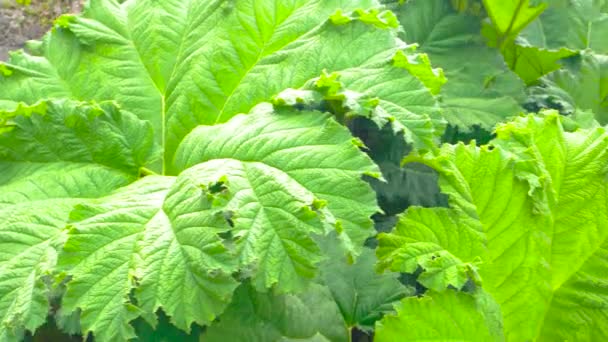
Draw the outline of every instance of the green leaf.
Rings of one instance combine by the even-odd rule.
[[[510,67],[530,85],[540,77],[552,71],[560,69],[563,64],[560,60],[573,56],[578,52],[587,49],[591,49],[604,54],[608,52],[608,47],[603,42],[603,38],[608,32],[608,11],[601,7],[602,2],[588,1],[581,1],[575,2],[559,0],[549,1],[548,7],[540,3],[537,8],[547,7],[546,11],[537,19],[532,22],[516,39],[512,39],[504,44],[502,51]]]
[[[450,290],[442,293],[433,293],[420,298],[412,297],[403,299],[397,307],[397,315],[387,316],[376,325],[376,342],[386,342],[406,340],[414,342],[419,341],[504,341],[499,325],[493,323],[495,307],[490,300],[486,301],[480,300],[473,296],[465,293]]]
[[[396,22],[393,13],[376,9],[362,10],[378,4],[372,0],[346,1],[342,0],[246,1],[199,0],[177,1],[140,0],[132,3],[113,0],[100,0],[89,3],[82,15],[60,17],[55,30],[46,36],[38,55],[16,53],[2,68],[12,75],[1,77],[0,99],[32,103],[42,98],[55,97],[94,100],[115,100],[125,109],[152,123],[159,143],[164,149],[163,166],[154,168],[160,173],[175,174],[177,170],[170,169],[175,150],[184,137],[199,124],[208,125],[225,122],[236,114],[248,112],[252,107],[287,88],[298,88],[326,69],[331,72],[365,67],[360,74],[389,60],[405,45],[396,38]],[[411,61],[417,72],[427,73],[427,62],[421,57]],[[339,8],[345,14],[347,21],[330,20]],[[425,92],[421,83],[414,83],[408,89]],[[426,84],[433,82],[429,74],[422,78]],[[423,104],[435,105],[430,95]],[[399,96],[396,106],[402,107],[403,98]],[[438,83],[430,87],[437,90]],[[424,108],[420,115],[428,114]],[[423,65],[415,66],[421,60]]]
[[[398,50],[389,62],[346,70],[340,73],[340,79],[346,91],[357,91],[377,99],[379,111],[384,111],[391,117],[390,121],[396,131],[403,131],[406,142],[411,143],[415,148],[425,150],[435,148],[437,137],[443,133],[445,122],[436,98],[432,94],[433,89],[438,89],[445,81],[442,71],[433,69],[427,64],[428,56],[416,53],[411,47],[404,50]],[[402,59],[408,59],[407,63]]]
[[[200,338],[205,341],[308,341],[348,341],[348,331],[338,309],[329,292],[325,287],[318,285],[312,285],[304,293],[294,294],[278,295],[258,293],[250,286],[244,284],[236,291],[232,304],[220,318],[218,322],[210,326]]]
[[[351,241],[351,235],[361,240],[372,234],[370,215],[377,210],[373,194],[361,177],[363,173],[377,173],[377,168],[353,143],[350,133],[326,114],[318,112],[301,112],[284,108],[276,112],[241,115],[222,125],[198,127],[186,140],[177,160],[181,168],[190,166],[177,177],[148,176],[105,197],[82,204],[72,211],[67,240],[58,261],[68,281],[61,308],[67,312],[79,311],[84,334],[92,332],[98,341],[135,338],[134,331],[129,322],[141,316],[154,325],[154,314],[160,307],[177,327],[188,332],[192,322],[202,325],[210,324],[227,306],[237,283],[232,274],[250,279],[259,292],[272,288],[278,293],[305,290],[315,276],[323,254],[313,238],[332,230],[345,230],[339,237],[354,252],[364,241]]]
[[[33,331],[44,323],[49,309],[48,296],[57,256],[56,250],[63,240],[62,230],[74,205],[104,195],[134,180],[140,167],[149,162],[154,150],[151,126],[109,104],[93,105],[63,101],[46,101],[30,107],[20,104],[15,106],[15,111],[0,111],[0,322],[0,336],[2,340],[21,340],[25,329]]]
[[[557,113],[545,113],[539,117],[531,116],[520,118],[497,127],[497,137],[489,146],[477,147],[471,145],[444,146],[440,156],[410,157],[404,160],[424,162],[439,170],[441,188],[450,198],[451,209],[409,209],[393,233],[381,236],[379,254],[383,266],[411,273],[416,264],[424,269],[420,279],[428,287],[439,290],[447,284],[458,288],[468,277],[481,285],[501,306],[507,340],[574,340],[591,336],[606,338],[601,327],[608,312],[602,293],[602,276],[605,272],[600,266],[608,236],[608,190],[605,181],[607,167],[608,135],[602,127],[565,133]],[[563,321],[573,329],[558,328],[558,315],[569,317]],[[435,248],[430,259],[427,253],[431,246]]]
[[[224,125],[201,126],[194,130],[182,143],[177,153],[175,161],[177,169],[182,169],[201,163],[207,164],[219,171],[223,166],[237,165],[239,169],[248,170],[243,176],[249,179],[250,184],[238,184],[236,189],[246,187],[253,190],[245,191],[226,205],[229,210],[244,203],[252,202],[250,206],[242,212],[235,211],[235,227],[241,232],[238,237],[242,248],[241,257],[243,261],[251,260],[253,251],[265,250],[268,259],[263,262],[276,263],[271,259],[284,254],[296,255],[300,248],[292,250],[278,243],[287,238],[302,242],[297,236],[311,228],[285,229],[284,225],[268,225],[273,229],[260,231],[262,225],[278,215],[290,220],[297,214],[298,205],[303,207],[312,205],[314,199],[326,202],[326,208],[312,208],[325,216],[325,220],[334,221],[333,225],[350,251],[356,254],[365,241],[373,232],[370,216],[378,210],[373,193],[361,176],[365,174],[379,177],[379,170],[357,147],[347,129],[338,124],[326,114],[309,110],[299,111],[282,107],[273,111],[266,103],[257,108],[258,113],[238,116]],[[291,266],[274,270],[268,274],[267,286],[274,282],[279,273],[295,270]],[[285,199],[296,197],[297,201],[282,201],[283,195]],[[286,211],[271,208],[289,206]],[[272,196],[264,195],[277,193]]]
[[[394,64],[407,70],[420,79],[431,91],[435,95],[439,93],[441,88],[447,81],[443,73],[443,69],[432,69],[428,55],[424,54],[406,54],[400,49],[393,58]],[[408,50],[413,52],[417,50],[417,45],[410,45]]]
[[[563,67],[561,60],[567,58],[576,54],[576,52],[564,48],[557,50],[548,50],[531,46],[524,42],[518,41],[514,43],[507,44],[503,50],[503,54],[506,61],[510,68],[529,85],[532,84],[541,77]]]
[[[198,165],[182,173],[182,177],[196,177],[204,181],[202,185],[221,181],[224,191],[229,197],[222,200],[218,204],[234,226],[231,230],[231,236],[234,241],[239,264],[245,269],[252,268],[255,287],[261,291],[276,285],[279,291],[289,292],[303,289],[310,278],[315,277],[316,265],[321,260],[321,253],[312,236],[325,233],[324,220],[317,213],[325,203],[315,198],[313,193],[291,178],[281,170],[260,162],[218,158]]]
[[[577,1],[555,0],[550,2],[547,9],[521,33],[521,37],[527,40],[531,45],[547,49],[556,50],[563,48],[574,50],[580,50],[591,49],[596,52],[604,54],[608,53],[608,43],[605,38],[608,33],[608,11],[604,1]]]
[[[601,336],[600,339],[606,338],[606,330],[602,328],[608,309],[605,305],[605,297],[601,296],[602,282],[590,280],[605,274],[605,270],[594,265],[604,257],[605,245],[608,238],[607,223],[608,196],[605,179],[608,136],[604,129],[597,128],[586,130],[579,130],[571,133],[563,132],[557,116],[553,113],[544,120],[538,119],[519,120],[498,129],[498,143],[523,156],[523,168],[528,171],[527,160],[533,155],[539,162],[535,167],[542,172],[542,178],[538,179],[539,184],[546,186],[546,196],[552,218],[552,233],[550,258],[552,299],[538,334],[538,340],[549,340],[558,335],[560,340],[572,340],[589,336]],[[569,330],[564,327],[551,326],[556,314],[571,317]],[[563,303],[569,301],[572,296],[579,298],[574,305],[565,310]],[[581,315],[588,315],[584,322],[577,319]],[[572,322],[577,322],[575,329]]]
[[[488,254],[483,229],[478,221],[460,217],[456,212],[448,209],[436,209],[432,211],[416,207],[407,210],[406,214],[400,218],[394,230],[391,235],[381,234],[379,238],[380,246],[377,253],[380,260],[379,267],[384,268],[389,268],[394,271],[406,273],[414,273],[419,266],[423,268],[423,272],[417,280],[426,287],[440,292],[450,286],[460,290],[471,277],[477,278],[477,267],[473,261]]]
[[[530,0],[503,1],[495,0],[483,0],[484,6],[496,29],[501,41],[503,41],[515,36],[542,13],[546,9],[546,4],[542,3],[536,6],[531,6]]]
[[[418,51],[427,54],[434,66],[442,68],[448,81],[441,89],[443,115],[449,124],[468,130],[477,124],[488,131],[497,123],[522,111],[519,104],[524,98],[523,83],[514,73],[510,71],[498,51],[487,47],[484,39],[481,34],[481,21],[478,17],[458,12],[453,9],[449,1],[441,0],[411,0],[401,4],[394,4],[389,7],[396,12],[403,27],[400,37],[408,43],[418,43]]]
[[[177,327],[189,332],[190,323],[205,324],[211,322],[228,304],[236,284],[230,274],[235,268],[217,233],[228,230],[229,226],[222,215],[212,208],[212,203],[198,185],[195,175],[184,174],[178,178],[154,176],[147,177],[108,196],[78,206],[70,215],[71,220],[67,240],[59,257],[59,266],[69,277],[66,293],[63,298],[62,308],[68,312],[79,310],[83,333],[93,332],[97,341],[123,340],[136,337],[129,322],[143,314],[152,315],[161,306]],[[139,308],[128,299],[135,284],[139,285],[136,295]]]
[[[328,111],[334,115],[338,121],[350,127],[354,121],[366,119],[375,124],[375,129],[387,127],[395,134],[401,134],[397,138],[421,150],[434,149],[438,138],[443,132],[445,124],[435,97],[427,90],[417,74],[410,74],[394,60],[398,55],[407,58],[404,51],[414,51],[409,48],[405,50],[398,50],[392,61],[385,61],[376,65],[346,70],[329,74],[324,71],[319,77],[312,79],[299,89],[288,88],[273,97],[272,101],[275,106]],[[427,73],[436,72],[429,67]],[[389,90],[400,89],[397,93]],[[383,86],[378,88],[377,81]],[[426,65],[418,67],[423,70]]]
[[[138,119],[131,114],[120,110],[113,103],[89,104],[64,100],[42,101],[32,106],[20,104],[12,111],[0,110],[0,130],[6,134],[0,135],[3,147],[0,151],[0,157],[3,162],[10,163],[24,167],[31,167],[30,163],[47,164],[60,162],[73,163],[89,163],[137,174],[139,168],[153,162],[157,151],[154,142],[150,124]]]
[[[365,249],[355,263],[350,263],[343,250],[333,238],[323,238],[322,248],[328,258],[320,264],[322,282],[328,287],[343,316],[347,326],[370,330],[374,328],[374,323],[382,317],[385,313],[393,311],[392,305],[403,297],[413,292],[401,284],[398,279],[399,274],[393,273],[379,274],[375,272],[376,257],[371,249]]]
[[[518,179],[508,153],[500,149],[478,148],[473,145],[444,145],[441,155],[429,161],[412,157],[404,161],[424,161],[439,171],[441,190],[449,196],[451,209],[434,209],[410,208],[391,235],[380,235],[380,247],[378,254],[383,264],[387,262],[395,270],[413,272],[417,262],[424,269],[420,279],[426,285],[439,291],[449,285],[459,289],[470,278],[479,284],[481,278],[485,289],[502,305],[506,329],[517,326],[517,330],[522,338],[532,333],[542,316],[543,308],[547,306],[547,293],[550,289],[549,271],[546,266],[546,255],[549,245],[544,237],[547,220],[535,213],[535,202],[528,196],[529,188],[527,183]],[[524,305],[533,306],[538,309],[533,312],[526,311],[525,319],[520,313]]]
[[[605,239],[603,244],[582,264],[574,274],[555,291],[552,304],[545,318],[539,341],[552,341],[568,339],[582,341],[600,341],[608,338],[608,327],[606,323],[608,315],[608,296],[605,290],[608,286],[608,282],[605,275],[608,274],[608,240]]]
[[[529,89],[529,102],[541,104],[541,108],[545,102],[560,104],[561,111],[567,114],[574,114],[577,109],[590,110],[595,114],[595,118],[603,125],[608,124],[608,56],[585,51],[562,61],[563,68],[552,73],[541,79],[539,85]]]
[[[530,117],[502,125],[497,128],[497,137],[496,145],[503,146],[520,155],[522,159],[519,163],[530,183],[545,187],[543,197],[546,197],[552,219],[552,241],[551,260],[553,289],[557,288],[573,275],[582,266],[584,262],[600,249],[604,241],[608,236],[608,189],[605,181],[608,150],[608,135],[603,128],[597,128],[572,132],[564,132],[559,117],[554,113],[547,113],[544,119]],[[529,158],[534,158],[537,162],[533,177],[526,174],[530,171]],[[544,189],[532,189],[536,192]]]

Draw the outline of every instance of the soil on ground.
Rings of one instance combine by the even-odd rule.
[[[51,27],[55,18],[64,13],[74,13],[80,11],[82,0],[31,0],[31,4],[27,6],[17,4],[16,0],[0,0],[0,61],[7,60],[9,51],[21,49],[28,40],[40,39]]]

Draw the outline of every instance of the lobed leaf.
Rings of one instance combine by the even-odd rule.
[[[0,111],[0,118],[4,120],[0,134],[0,276],[0,336],[4,340],[21,340],[25,330],[33,331],[45,322],[49,308],[49,297],[57,256],[57,249],[65,238],[62,230],[74,205],[106,194],[133,181],[136,177],[140,168],[152,160],[154,148],[151,127],[130,114],[120,111],[112,104],[91,105],[61,100],[40,102],[34,106],[16,105],[13,111]]]
[[[605,299],[601,293],[602,281],[597,281],[605,272],[600,266],[608,233],[607,190],[605,182],[608,135],[603,128],[565,132],[556,113],[545,113],[543,117],[527,116],[497,127],[497,138],[488,146],[479,148],[472,145],[444,146],[440,156],[425,158],[414,157],[405,160],[422,160],[439,170],[441,188],[450,198],[451,209],[433,209],[411,208],[393,233],[381,236],[379,254],[382,263],[396,270],[410,272],[417,266],[424,268],[420,280],[428,287],[437,290],[451,286],[460,289],[469,278],[486,290],[501,307],[506,340],[536,339],[540,340],[571,339],[603,336],[602,323],[606,314]],[[556,329],[558,320],[570,328]],[[574,304],[573,297],[585,298]],[[434,247],[430,251],[419,246]],[[558,317],[568,317],[561,321]]]
[[[360,74],[391,59],[404,45],[396,36],[396,20],[392,13],[372,8],[378,4],[371,0],[346,1],[336,0],[244,1],[165,1],[141,0],[133,2],[122,2],[115,0],[94,0],[87,5],[82,15],[60,17],[54,31],[47,36],[36,53],[17,53],[2,67],[6,72],[0,83],[0,99],[33,103],[43,98],[54,97],[94,100],[113,100],[153,125],[158,142],[164,150],[162,165],[155,165],[155,170],[164,174],[176,174],[177,170],[171,169],[173,156],[182,139],[199,124],[210,125],[225,122],[237,114],[249,112],[251,108],[287,88],[298,88],[327,68],[330,72],[352,69]],[[420,82],[409,86],[419,94],[423,106],[434,107],[432,96],[423,96],[426,89]],[[422,107],[414,114],[401,109],[408,118],[423,116],[432,108]],[[339,8],[347,20],[330,20]],[[403,99],[393,96],[398,107]],[[426,73],[428,61],[419,69]],[[409,81],[408,71],[401,72]]]

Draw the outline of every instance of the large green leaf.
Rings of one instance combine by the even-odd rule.
[[[608,133],[602,128],[564,132],[559,117],[554,113],[550,113],[543,119],[530,117],[502,125],[497,128],[498,139],[494,143],[519,155],[520,159],[518,163],[534,192],[536,198],[542,197],[547,199],[548,212],[540,212],[551,217],[551,249],[552,285],[554,289],[558,288],[578,271],[586,261],[599,251],[608,235],[608,189],[605,178],[608,164]],[[532,170],[530,159],[538,161]],[[544,211],[540,204],[537,210]],[[536,185],[545,189],[534,189]]]
[[[211,322],[228,304],[236,284],[230,274],[235,268],[217,233],[228,230],[229,226],[222,215],[212,208],[212,201],[198,185],[193,175],[186,174],[179,178],[153,176],[145,178],[108,196],[77,207],[72,213],[67,242],[59,256],[59,265],[70,277],[62,303],[62,310],[70,312],[80,309],[80,323],[84,333],[93,332],[97,341],[125,340],[136,337],[129,322],[144,313],[153,314],[160,305],[171,317],[171,322],[187,332],[192,321],[202,324]],[[137,294],[139,308],[129,302],[129,296],[136,282],[140,284]]]
[[[379,254],[384,265],[407,273],[419,265],[424,269],[420,279],[428,287],[438,290],[451,285],[460,289],[469,278],[482,286],[501,306],[507,340],[573,340],[590,337],[606,339],[604,324],[608,310],[602,288],[605,271],[605,245],[608,235],[608,188],[605,182],[608,148],[608,135],[602,128],[564,132],[558,114],[548,113],[543,117],[523,117],[500,126],[491,147],[455,146],[445,145],[441,156],[427,158],[410,157],[410,160],[425,161],[441,173],[441,188],[450,198],[451,209],[410,209],[393,233],[381,236]]]
[[[434,66],[442,67],[448,80],[441,93],[443,113],[448,123],[466,130],[477,124],[489,131],[496,123],[517,114],[521,111],[519,104],[524,98],[523,83],[514,73],[509,70],[498,50],[487,47],[481,32],[481,18],[469,14],[459,13],[453,9],[449,0],[411,0],[401,4],[389,7],[397,13],[403,29],[400,37],[407,42],[419,44],[419,50],[428,55]]]
[[[435,166],[439,171],[442,191],[448,194],[453,209],[434,209],[410,208],[402,218],[393,234],[380,236],[380,247],[378,251],[380,259],[394,270],[411,273],[419,266],[425,269],[419,278],[420,283],[432,289],[440,290],[450,286],[461,289],[470,277],[479,284],[479,273],[485,287],[502,307],[505,325],[515,336],[506,335],[514,340],[526,339],[535,332],[549,301],[550,285],[550,274],[547,264],[549,245],[547,235],[548,222],[544,217],[536,214],[534,200],[528,196],[529,188],[527,182],[518,180],[513,167],[514,162],[505,151],[498,149],[478,148],[473,145],[446,145],[437,161],[443,163]],[[531,312],[523,309],[531,306],[536,309]]]
[[[350,253],[357,253],[365,238],[373,232],[370,215],[378,210],[372,191],[362,178],[363,173],[378,174],[377,167],[358,148],[350,133],[328,114],[283,108],[278,110],[237,116],[222,125],[198,127],[184,142],[176,161],[183,170],[178,177],[148,176],[105,197],[79,205],[71,213],[67,240],[59,257],[59,266],[66,276],[67,288],[62,304],[64,312],[80,312],[80,324],[85,335],[91,331],[99,342],[135,338],[130,322],[140,316],[154,324],[156,311],[161,308],[178,328],[189,332],[190,324],[209,325],[229,304],[238,280],[249,277],[256,291],[290,292],[306,290],[317,273],[318,264],[324,255],[315,238],[335,229]],[[260,108],[273,109],[268,103]]]
[[[74,205],[105,194],[132,181],[137,177],[139,168],[149,162],[152,154],[153,140],[151,127],[128,113],[121,113],[113,104],[91,105],[66,101],[50,101],[31,106],[16,105],[13,111],[0,111],[0,274],[0,339],[9,341],[21,339],[25,329],[32,331],[44,323],[49,308],[48,297],[56,259],[56,249],[63,239],[62,229],[65,225],[70,211]]]
[[[82,16],[64,16],[58,20],[58,26],[31,55],[21,52],[13,54],[9,62],[2,66],[5,75],[0,83],[0,99],[32,103],[42,98],[55,97],[117,101],[122,107],[151,122],[155,129],[158,141],[164,148],[163,173],[175,173],[169,168],[177,145],[196,125],[222,123],[239,113],[246,113],[256,104],[287,88],[298,88],[325,69],[338,71],[361,67],[374,69],[394,56],[405,45],[396,38],[397,22],[392,14],[374,9],[351,11],[378,5],[372,0],[346,1],[342,0],[236,1],[212,0],[165,1],[143,0],[124,2],[116,0],[93,0],[86,7]],[[414,57],[401,72],[416,74],[432,89],[439,88],[426,64],[415,65]],[[427,91],[419,80],[403,90],[421,92]],[[388,98],[399,108],[403,108],[402,99],[394,95]],[[392,82],[400,74],[392,73],[388,81]],[[434,105],[433,100],[426,99],[424,105]],[[381,70],[373,71],[379,78]]]
[[[92,333],[97,341],[135,338],[130,322],[141,316],[154,326],[156,313],[161,307],[177,327],[187,331],[192,323],[207,324],[223,311],[238,280],[249,277],[256,290],[284,292],[303,289],[314,278],[323,254],[313,237],[335,229],[347,251],[355,256],[373,231],[370,216],[378,210],[373,193],[361,176],[379,176],[378,168],[360,150],[362,144],[326,114],[310,110],[299,112],[285,105],[276,113],[233,117],[289,87],[298,89],[326,69],[340,75],[341,91],[370,99],[374,111],[388,113],[383,119],[392,120],[407,142],[429,150],[441,131],[442,121],[435,97],[445,79],[439,70],[432,69],[428,57],[397,39],[397,23],[393,13],[377,9],[353,10],[378,5],[372,1],[196,1],[177,2],[94,0],[87,5],[82,16],[63,16],[43,42],[29,44],[29,53],[15,52],[8,63],[0,65],[0,106],[10,112],[39,110],[20,105],[51,97],[93,100],[114,99],[122,108],[149,122],[144,124],[131,114],[121,115],[113,105],[77,106],[65,100],[31,136],[10,136],[14,113],[1,116],[2,132],[7,131],[7,158],[25,159],[8,166],[0,176],[6,182],[7,198],[34,201],[56,192],[67,198],[36,211],[6,207],[25,221],[53,225],[36,260],[18,260],[28,265],[8,265],[23,273],[19,278],[10,273],[12,287],[22,286],[26,271],[29,278],[22,292],[34,287],[34,300],[24,297],[7,304],[6,331],[14,338],[41,325],[47,312],[46,285],[40,281],[40,274],[47,275],[56,302],[65,288],[60,314],[52,313],[67,332]],[[194,131],[173,164],[173,154],[184,137],[199,124],[226,123],[217,127],[203,126]],[[154,161],[152,131],[164,151],[162,167]],[[150,175],[130,186],[119,188],[155,171],[179,174],[178,178]],[[51,284],[57,271],[55,247],[62,250],[59,258],[60,282]],[[377,318],[385,308],[381,302],[370,315]],[[9,227],[19,234],[28,229],[10,222]],[[13,250],[5,254],[14,262]]]

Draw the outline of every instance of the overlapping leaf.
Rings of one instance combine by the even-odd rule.
[[[315,284],[304,292],[293,295],[278,295],[257,293],[251,286],[245,284],[236,291],[234,300],[219,321],[208,329],[200,338],[206,341],[257,341],[261,342],[270,341],[349,341],[347,328],[334,301],[326,287]]]
[[[370,215],[377,210],[373,193],[361,177],[364,173],[377,174],[378,170],[358,148],[348,130],[334,121],[328,113],[300,111],[283,107],[279,110],[239,116],[222,125],[198,127],[185,141],[178,154],[177,165],[184,170],[178,177],[149,176],[108,196],[78,206],[71,214],[71,221],[66,243],[59,257],[59,265],[69,278],[62,305],[66,312],[79,311],[83,333],[92,332],[98,341],[133,339],[134,331],[129,322],[140,316],[154,323],[154,313],[161,307],[177,327],[187,331],[193,322],[202,325],[210,324],[227,306],[239,279],[250,278],[257,291],[291,292],[305,289],[316,275],[323,254],[314,237],[338,230],[343,244],[354,254],[373,231]],[[262,108],[273,108],[266,103]]]
[[[565,114],[573,114],[579,109],[592,111],[598,121],[602,124],[608,123],[608,56],[596,54],[587,50],[562,61],[563,68],[544,77],[539,85],[529,88],[530,103],[541,108],[546,107],[552,107],[558,109]]]
[[[481,18],[469,14],[459,13],[453,9],[450,1],[440,0],[411,0],[401,4],[389,7],[396,12],[403,29],[401,36],[406,42],[419,44],[419,51],[427,54],[434,66],[442,68],[448,80],[441,91],[443,114],[449,123],[467,130],[476,125],[489,130],[497,123],[520,112],[519,103],[524,99],[523,84],[519,78],[508,69],[499,51],[488,47],[481,33]]]
[[[603,1],[570,1],[556,0],[537,6],[546,8],[543,13],[510,42],[503,46],[502,51],[511,68],[529,84],[534,86],[529,89],[530,97],[527,105],[533,110],[540,108],[549,108],[558,109],[565,114],[574,114],[578,109],[594,111],[597,120],[604,124],[606,123],[606,102],[608,98],[605,67],[608,48],[604,38],[608,32],[608,12]]]
[[[225,163],[240,164],[239,168],[252,168],[251,172],[258,170],[270,176],[278,184],[285,183],[280,187],[293,187],[292,193],[305,195],[314,194],[318,199],[327,203],[327,208],[344,234],[340,234],[350,247],[361,246],[364,240],[371,235],[371,222],[370,217],[376,210],[374,195],[369,191],[369,187],[360,177],[365,173],[378,176],[378,168],[358,150],[357,145],[347,130],[332,120],[328,120],[328,114],[312,111],[294,111],[288,108],[280,109],[276,112],[263,113],[263,105],[258,114],[239,116],[223,125],[197,127],[182,143],[176,156],[176,168],[181,169],[212,160],[225,160]],[[235,213],[235,227],[239,228],[242,223],[249,222],[257,224],[268,220],[262,206],[252,205],[247,212]],[[230,206],[250,202],[244,194],[242,198],[237,196]],[[242,233],[245,240],[256,237]],[[249,250],[245,248],[243,256],[248,258]],[[313,197],[309,197],[308,204],[312,204]],[[263,201],[263,196],[254,202]],[[286,135],[293,138],[285,139]]]
[[[334,300],[338,306],[346,324],[350,328],[357,328],[372,331],[375,322],[381,318],[385,313],[393,311],[393,303],[413,292],[398,281],[398,274],[394,273],[379,274],[375,272],[376,257],[371,249],[365,249],[355,263],[350,263],[339,243],[334,238],[323,238],[322,248],[327,258],[321,263],[320,281],[328,287]]]
[[[531,45],[553,50],[564,48],[577,51],[588,49],[604,54],[608,53],[608,43],[605,38],[608,33],[608,13],[605,0],[593,1],[578,1],[556,0],[548,1],[547,9],[521,33],[522,38],[528,41]],[[569,29],[559,29],[565,27]]]
[[[63,241],[62,229],[66,224],[70,210],[77,203],[106,194],[115,189],[129,183],[137,177],[138,169],[148,163],[153,152],[153,139],[151,127],[128,113],[121,113],[113,104],[91,105],[66,101],[50,101],[31,106],[15,105],[15,111],[1,111],[0,118],[3,123],[0,129],[0,244],[0,337],[4,340],[18,340],[25,330],[34,330],[45,322],[49,305],[47,297],[49,285],[53,282],[52,271],[56,262],[56,247]]]
[[[365,67],[355,68],[329,74],[325,71],[318,77],[312,79],[299,89],[286,89],[273,97],[273,103],[278,106],[289,106],[297,108],[330,111],[341,122],[350,127],[352,123],[358,119],[367,119],[371,123],[375,123],[377,129],[387,128],[397,135],[396,140],[420,150],[434,149],[439,136],[443,133],[445,124],[435,97],[419,78],[421,74],[409,74],[405,66],[399,64],[394,58],[423,58],[408,47],[406,50],[399,50],[393,59]],[[440,72],[426,65],[424,69],[431,73]],[[434,80],[440,84],[444,81],[441,76],[435,76]],[[386,91],[386,89],[400,89],[399,93]]]
[[[0,99],[32,103],[41,98],[56,97],[117,101],[124,108],[151,122],[165,151],[163,171],[170,173],[171,159],[180,141],[197,125],[222,123],[239,113],[246,113],[255,105],[288,88],[298,88],[325,69],[332,71],[350,70],[380,84],[384,71],[379,67],[405,45],[396,38],[396,20],[392,13],[376,9],[362,10],[378,5],[372,0],[347,1],[331,0],[253,1],[163,1],[141,0],[133,2],[122,2],[115,0],[92,0],[80,16],[65,16],[58,20],[58,28],[46,38],[34,56],[17,52],[3,68],[6,75],[0,83]],[[396,108],[408,108],[402,104],[420,104],[422,112],[414,113],[401,109],[402,114],[422,120],[427,113],[425,106],[434,106],[433,98],[424,98],[425,87],[406,78],[408,90],[421,96],[409,99],[383,91]],[[440,85],[433,78],[427,61],[416,66],[417,59],[412,56],[405,73],[420,74],[424,82],[435,90]],[[392,73],[386,82],[398,82],[399,73]],[[365,83],[358,87],[366,90],[374,85]]]
[[[509,67],[528,85],[534,84],[541,77],[561,68],[561,60],[574,55],[578,52],[565,46],[553,46],[543,38],[543,32],[538,32],[538,28],[542,29],[542,25],[535,25],[542,20],[537,18],[547,8],[547,4],[543,2],[534,7],[527,7],[531,5],[526,1],[510,2],[490,1],[484,2],[489,11],[492,21],[484,26],[483,32],[487,39],[489,45],[500,49]],[[492,17],[496,11],[501,11],[503,18]],[[510,21],[503,20],[510,17]]]
[[[410,209],[394,233],[381,237],[380,257],[395,269],[410,272],[417,265],[425,268],[420,279],[429,287],[438,290],[450,285],[459,288],[470,278],[482,286],[501,306],[507,340],[537,339],[543,340],[588,338],[605,338],[605,329],[601,328],[608,312],[602,286],[605,265],[601,263],[608,234],[607,188],[605,182],[608,135],[600,128],[585,131],[565,132],[556,113],[540,118],[529,116],[501,126],[497,129],[498,138],[493,142],[493,148],[458,145],[444,147],[442,155],[428,162],[440,171],[442,190],[450,196],[451,209]]]
[[[67,272],[70,277],[62,303],[62,309],[67,312],[80,311],[80,322],[84,335],[92,331],[98,341],[126,340],[135,337],[130,321],[143,314],[153,315],[157,308],[162,306],[176,326],[187,331],[192,321],[202,324],[212,321],[226,306],[236,285],[230,274],[235,268],[231,263],[230,257],[217,234],[230,228],[223,216],[213,210],[212,203],[195,181],[194,175],[186,175],[176,179],[169,177],[147,177],[106,197],[78,206],[71,214],[71,221],[68,238],[59,257],[59,267]],[[129,296],[136,283],[141,283],[137,293],[139,308],[130,301]]]
[[[548,261],[547,222],[543,217],[534,213],[535,204],[528,194],[529,188],[526,182],[518,180],[508,153],[499,149],[490,150],[486,148],[479,149],[472,145],[445,145],[444,150],[444,165],[435,165],[441,174],[440,183],[443,191],[450,196],[450,204],[454,209],[432,209],[410,208],[401,220],[393,234],[380,236],[379,258],[392,266],[393,270],[412,273],[419,266],[425,269],[419,278],[420,283],[432,289],[441,290],[449,286],[460,289],[470,279],[479,284],[481,275],[484,286],[494,288],[490,293],[502,307],[506,327],[515,327],[519,334],[514,339],[532,334],[548,305],[550,289],[550,274],[546,265]],[[523,309],[530,306],[537,308],[533,313]],[[520,312],[526,312],[524,318]]]

